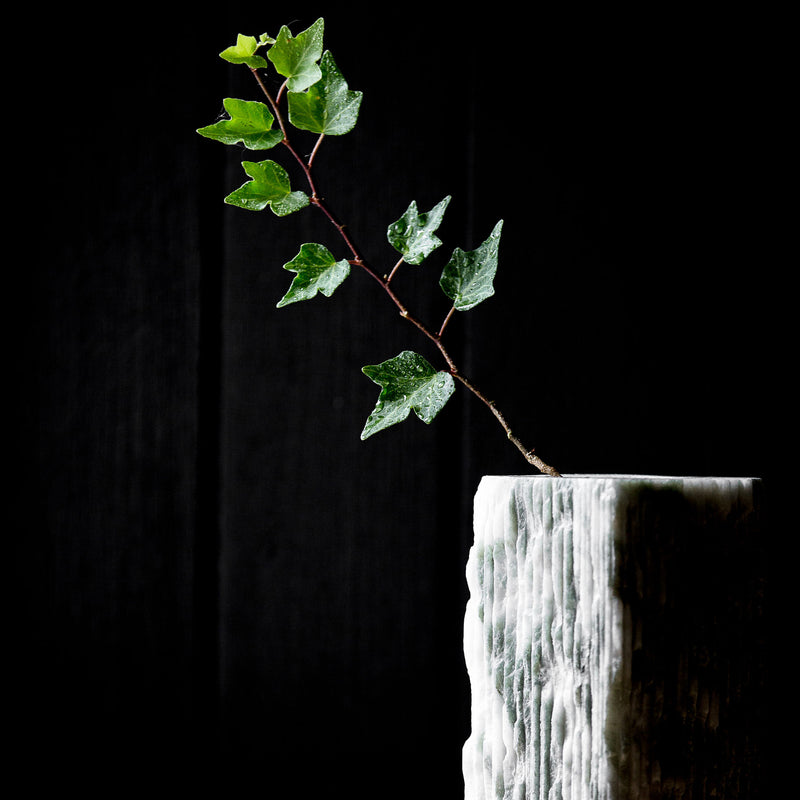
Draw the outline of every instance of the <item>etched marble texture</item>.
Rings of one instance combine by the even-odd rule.
[[[474,499],[474,540],[466,570],[470,596],[465,614],[464,652],[472,689],[472,733],[462,749],[466,800],[645,800],[754,797],[758,795],[761,669],[765,651],[759,639],[763,574],[757,510],[760,482],[749,478],[677,478],[632,476],[498,477],[484,477]]]

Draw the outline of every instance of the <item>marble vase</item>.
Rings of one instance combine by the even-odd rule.
[[[465,614],[464,653],[472,691],[471,733],[463,748],[465,800],[662,800],[758,797],[762,724],[764,551],[761,533],[761,484],[759,479],[600,475],[570,475],[558,478],[539,476],[484,476],[474,500],[474,540],[466,569],[470,595]]]

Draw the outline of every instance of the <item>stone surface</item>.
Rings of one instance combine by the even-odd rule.
[[[646,800],[757,797],[760,777],[762,667],[765,649],[760,638],[764,571],[759,516],[760,481],[747,478],[675,478],[640,476],[490,477],[483,478],[474,501],[474,541],[466,570],[470,594],[465,617],[464,648],[472,689],[472,732],[462,751],[466,800]]]

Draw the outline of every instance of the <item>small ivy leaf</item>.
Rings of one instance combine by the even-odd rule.
[[[501,219],[496,225],[488,239],[475,250],[466,252],[457,247],[443,271],[440,281],[440,285],[445,294],[452,299],[457,310],[468,310],[494,294],[493,282],[497,267],[499,243],[503,223]]]
[[[348,86],[329,51],[323,54],[320,64],[322,78],[303,93],[293,92],[288,93],[289,115],[291,123],[297,128],[319,134],[334,135],[342,135],[349,132],[356,124],[362,98],[362,92],[349,90]]]
[[[274,41],[265,34],[261,36],[258,42],[255,37],[238,34],[236,44],[227,48],[219,54],[222,59],[234,64],[245,64],[249,67],[255,69],[268,67],[267,61],[261,56],[256,54],[257,49],[264,44],[268,44]]]
[[[275,161],[267,160],[260,162],[243,161],[242,165],[245,171],[252,179],[226,197],[226,203],[248,210],[259,211],[269,206],[277,216],[284,216],[307,206],[310,201],[305,193],[298,191],[291,191],[288,173]]]
[[[416,201],[412,201],[408,208],[401,218],[389,226],[387,233],[387,238],[394,248],[403,255],[404,261],[409,264],[418,265],[432,252],[442,244],[441,240],[434,234],[441,224],[444,213],[452,197],[447,196],[428,212],[420,214],[417,211]]]
[[[247,148],[253,150],[270,149],[282,141],[283,135],[281,131],[272,129],[274,118],[267,106],[261,102],[240,100],[233,98],[223,99],[223,105],[230,118],[222,120],[196,130],[200,135],[230,145],[241,143]]]
[[[435,370],[423,357],[412,351],[403,351],[399,355],[380,364],[362,367],[362,371],[374,382],[382,387],[376,406],[367,421],[361,435],[362,440],[381,430],[405,420],[412,410],[424,423],[430,423],[443,407],[455,389],[454,380],[449,373]]]
[[[287,89],[292,92],[301,92],[320,80],[322,73],[317,63],[322,55],[324,22],[321,17],[306,30],[294,37],[287,26],[283,26],[267,55],[278,73],[287,78]]]
[[[284,266],[286,270],[297,273],[287,293],[277,304],[279,308],[295,302],[311,299],[319,292],[326,297],[330,297],[335,290],[350,274],[350,266],[347,260],[336,261],[333,255],[324,246],[314,243],[301,245],[299,254]]]

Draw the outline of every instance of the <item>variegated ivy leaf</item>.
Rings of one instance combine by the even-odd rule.
[[[499,243],[503,222],[500,219],[486,241],[473,251],[466,252],[457,247],[443,271],[440,281],[440,285],[445,294],[453,301],[457,310],[468,310],[494,294],[493,282],[497,267]]]
[[[287,78],[287,89],[291,92],[302,92],[315,83],[323,76],[317,63],[322,57],[324,21],[320,18],[306,30],[294,37],[287,26],[283,26],[267,55],[278,73]]]
[[[308,243],[302,245],[298,254],[293,260],[284,265],[284,269],[297,273],[287,293],[277,304],[279,308],[294,302],[311,299],[319,292],[326,297],[330,297],[335,290],[350,274],[350,263],[346,260],[336,261],[333,255],[323,245]]]
[[[430,423],[443,407],[455,389],[453,378],[449,373],[435,370],[421,355],[411,351],[403,351],[399,355],[380,364],[362,367],[362,371],[374,382],[382,387],[376,406],[367,421],[361,435],[362,440],[381,430],[405,420],[412,410],[424,423]]]
[[[329,51],[323,54],[320,64],[322,76],[320,80],[311,86],[304,92],[289,92],[288,97],[289,119],[295,127],[318,134],[333,135],[342,135],[349,132],[356,124],[362,98],[362,92],[349,90],[348,86]]]
[[[416,201],[412,201],[408,208],[401,218],[389,226],[387,233],[388,240],[397,251],[401,253],[405,262],[409,264],[418,265],[432,252],[443,243],[434,233],[440,226],[446,209],[452,197],[447,196],[428,212],[420,214],[417,210]]]
[[[211,125],[200,128],[196,131],[203,136],[230,145],[241,143],[247,148],[253,150],[270,149],[282,141],[283,135],[281,131],[272,129],[274,118],[267,106],[259,101],[246,101],[233,98],[223,99],[224,107],[230,118],[221,120]]]
[[[245,171],[252,179],[226,197],[226,203],[248,210],[259,211],[269,206],[277,216],[284,216],[308,205],[310,201],[307,195],[303,192],[291,190],[288,174],[280,165],[273,161],[268,160],[260,162],[243,161],[242,165]]]
[[[245,64],[253,69],[266,68],[268,65],[266,60],[255,52],[262,45],[270,44],[274,41],[264,33],[257,42],[255,37],[238,34],[236,44],[227,48],[219,54],[222,59],[234,64]]]

